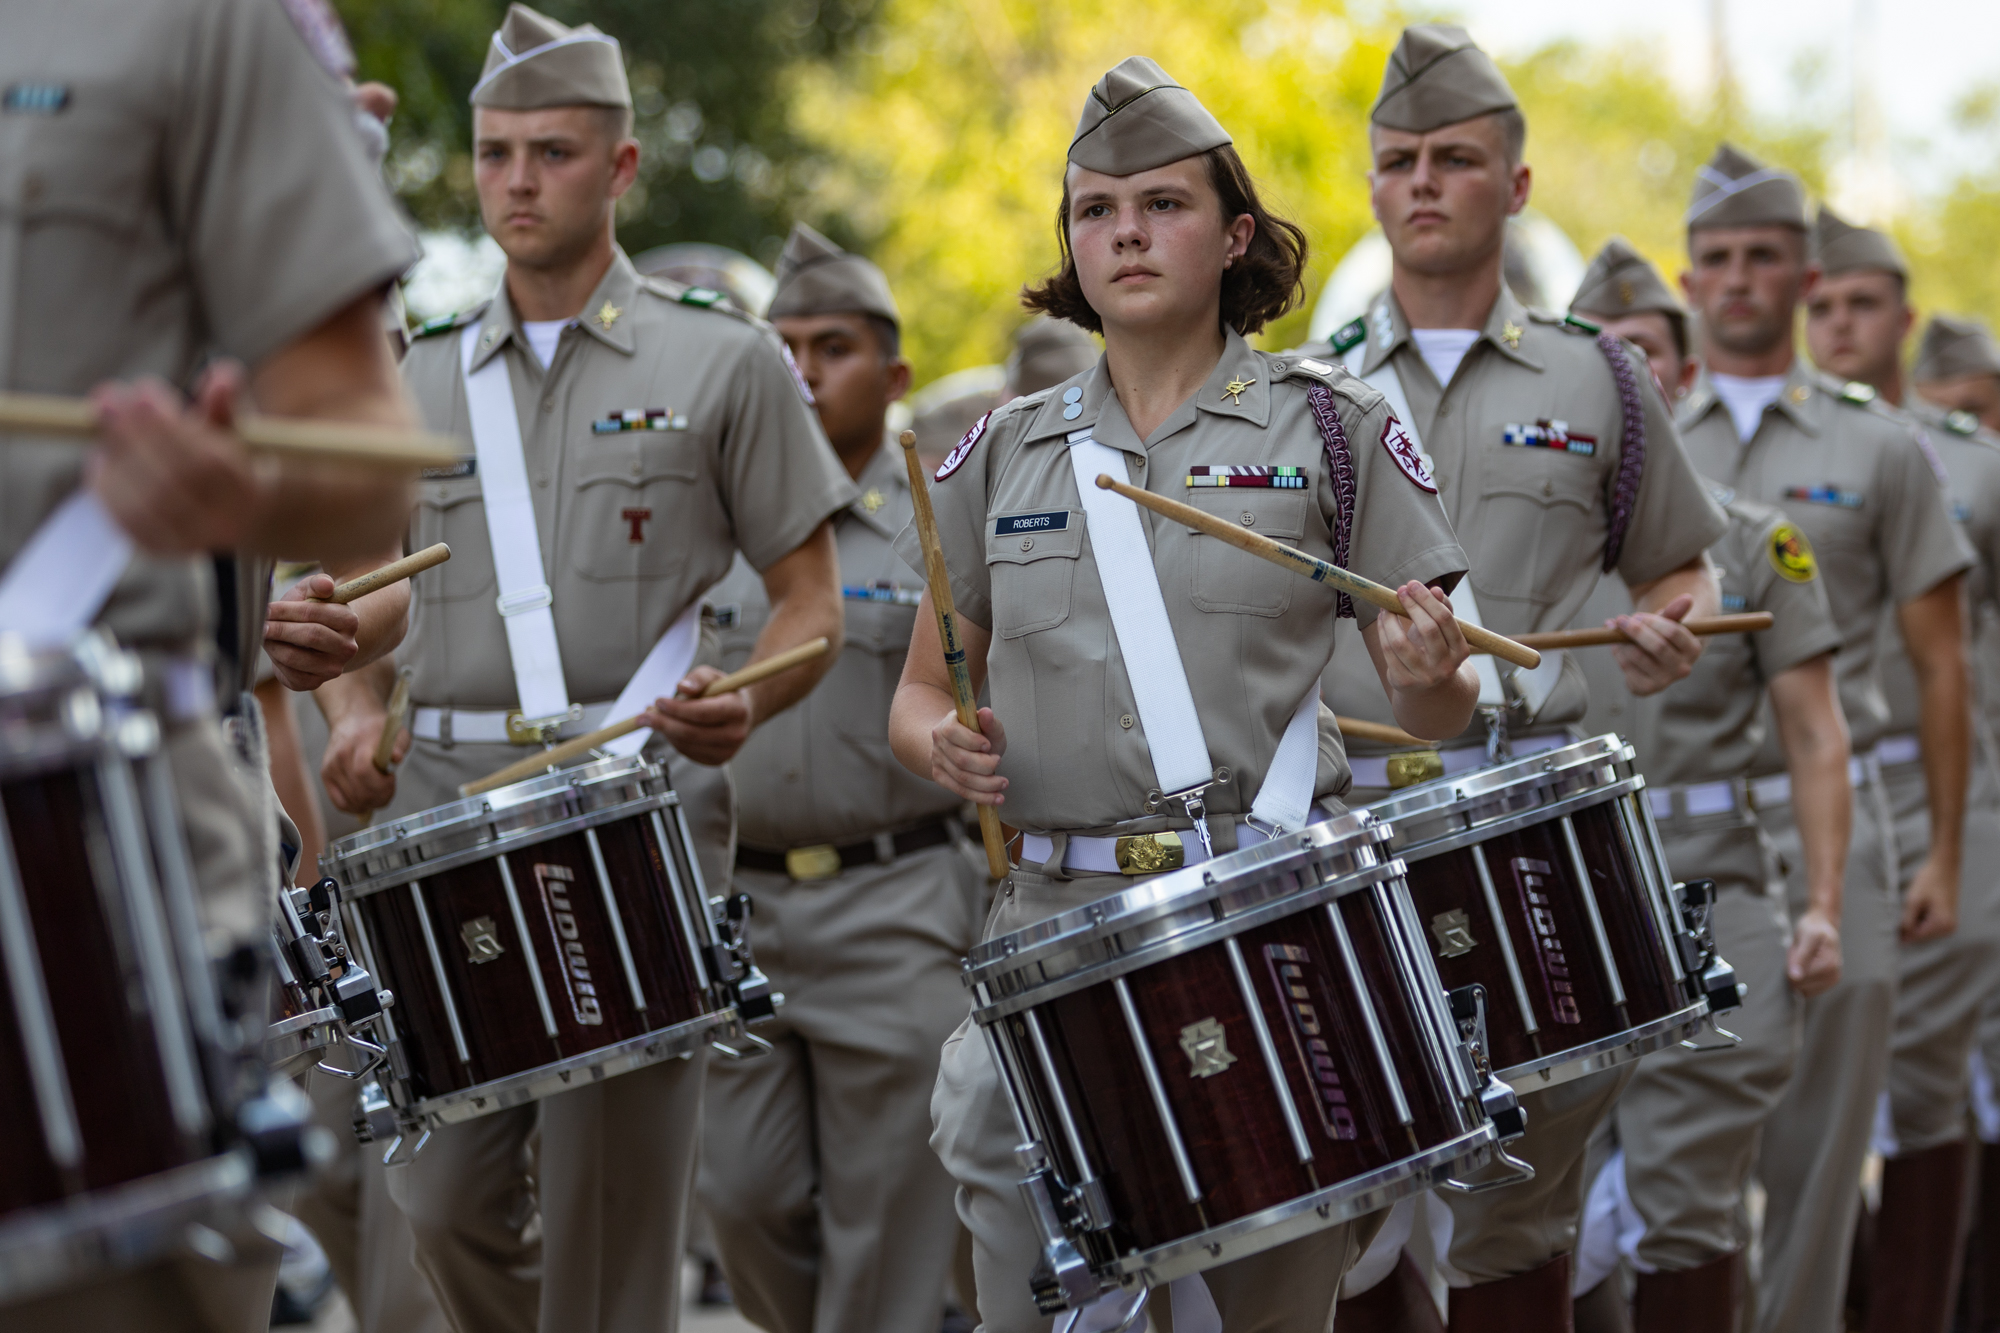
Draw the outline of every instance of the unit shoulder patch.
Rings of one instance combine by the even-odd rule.
[[[969,457],[984,434],[993,415],[990,409],[986,414],[982,415],[939,466],[934,475],[934,481],[943,482],[956,472]]]
[[[1366,326],[1364,318],[1356,318],[1333,333],[1330,339],[1330,345],[1334,355],[1343,355],[1366,339]]]
[[[1399,469],[1419,488],[1433,495],[1437,493],[1437,487],[1415,442],[1392,412],[1386,419],[1381,436],[1381,442]]]
[[[1773,568],[1782,578],[1795,583],[1805,583],[1813,580],[1817,573],[1816,559],[1809,541],[1804,534],[1792,524],[1782,522],[1772,532],[1768,550],[1768,555]]]

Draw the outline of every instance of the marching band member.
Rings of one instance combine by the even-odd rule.
[[[613,206],[634,181],[640,147],[629,135],[631,98],[618,42],[588,25],[571,30],[517,3],[494,35],[483,75],[473,91],[475,174],[485,226],[509,257],[502,283],[486,305],[420,329],[403,370],[427,422],[475,440],[477,462],[421,484],[412,543],[451,542],[454,559],[418,577],[411,631],[398,656],[413,672],[413,744],[399,775],[380,775],[371,763],[385,702],[369,678],[347,677],[323,687],[330,724],[327,782],[341,808],[410,812],[457,800],[459,785],[506,765],[518,749],[597,727],[621,688],[661,696],[643,713],[690,816],[710,891],[728,885],[732,811],[724,764],[756,725],[791,704],[816,681],[825,662],[711,700],[693,697],[722,673],[695,660],[699,601],[739,549],[759,572],[773,609],[756,657],[842,631],[834,548],[827,520],[855,495],[813,416],[806,390],[769,327],[722,304],[719,293],[642,278],[613,240]],[[389,1183],[415,1234],[418,1260],[454,1327],[463,1330],[648,1330],[672,1327],[706,1066],[697,1053],[443,1129]],[[659,674],[634,681],[644,659]]]
[[[1150,60],[1130,57],[1092,88],[1070,147],[1057,228],[1063,265],[1026,303],[1104,336],[1107,351],[1090,370],[1001,406],[971,430],[935,474],[938,528],[974,681],[993,691],[976,733],[957,722],[935,620],[921,609],[889,726],[900,761],[1026,831],[986,926],[989,938],[1130,886],[1131,876],[1197,862],[1311,821],[1314,803],[1333,807],[1348,778],[1338,735],[1316,692],[1338,615],[1357,617],[1367,655],[1400,725],[1424,737],[1457,734],[1471,714],[1475,683],[1446,592],[1466,567],[1425,467],[1381,397],[1328,361],[1255,352],[1244,340],[1298,299],[1306,245],[1298,229],[1269,212],[1216,117]],[[933,1145],[959,1185],[958,1212],[973,1236],[980,1317],[994,1333],[1046,1328],[1029,1295],[1038,1249],[1010,1154],[1019,1137],[985,1045],[968,1018],[945,1046],[933,1107]],[[1175,1302],[1213,1303],[1225,1329],[1319,1332],[1368,1225],[1333,1227],[1175,1285]],[[1149,515],[1094,482],[1105,473],[1189,502],[1395,586],[1409,617],[1379,616],[1215,540]],[[914,569],[924,568],[914,529],[905,529],[897,548]]]
[[[1372,206],[1394,256],[1391,287],[1316,353],[1345,357],[1349,369],[1389,396],[1435,474],[1441,498],[1472,559],[1459,610],[1504,634],[1565,628],[1603,573],[1617,573],[1637,608],[1618,622],[1635,640],[1616,659],[1634,693],[1652,693],[1687,675],[1702,646],[1678,621],[1715,612],[1718,591],[1704,554],[1727,525],[1689,464],[1642,357],[1587,323],[1524,307],[1501,281],[1506,221],[1528,203],[1533,173],[1522,157],[1527,127],[1512,90],[1493,61],[1457,26],[1411,26],[1389,59],[1370,125]],[[1585,1142],[1632,1072],[1629,1064],[1540,1091],[1522,1089],[1529,1132],[1509,1150],[1535,1167],[1536,1179],[1482,1194],[1445,1196],[1453,1231],[1441,1267],[1451,1287],[1449,1325],[1469,1331],[1568,1317],[1571,1254],[1583,1203]],[[1513,756],[1564,745],[1588,698],[1580,666],[1553,651],[1534,672],[1482,668],[1482,707],[1508,734]],[[1390,789],[1486,764],[1490,735],[1483,725],[1431,751],[1390,756],[1383,746],[1356,744],[1355,801],[1385,797]],[[1325,691],[1341,713],[1388,722],[1374,686],[1350,654],[1335,654]],[[1375,1311],[1392,1326],[1401,1315]]]
[[[1835,668],[1855,759],[1849,771],[1857,795],[1842,897],[1840,982],[1805,1004],[1804,1041],[1792,1084],[1766,1124],[1757,1170],[1768,1196],[1755,1310],[1762,1330],[1826,1329],[1840,1324],[1862,1162],[1885,1073],[1893,1018],[1898,918],[1891,828],[1872,752],[1890,724],[1877,666],[1877,642],[1892,617],[1915,665],[1934,843],[1901,908],[1914,939],[1950,933],[1956,909],[1968,728],[1960,580],[1973,558],[1951,523],[1944,495],[1909,422],[1877,404],[1872,388],[1823,378],[1795,356],[1795,306],[1813,297],[1820,271],[1809,254],[1804,192],[1799,181],[1724,144],[1698,174],[1687,218],[1689,267],[1681,282],[1703,329],[1704,376],[1681,405],[1678,424],[1701,472],[1746,498],[1781,507],[1812,545],[1842,639]],[[1790,908],[1795,918],[1809,909],[1813,870],[1789,804],[1783,752],[1769,736],[1751,770],[1758,811],[1787,865]]]

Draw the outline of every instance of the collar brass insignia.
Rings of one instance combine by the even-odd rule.
[[[593,318],[604,330],[609,331],[622,314],[622,311],[607,299]]]
[[[1246,380],[1233,377],[1221,392],[1221,396],[1230,397],[1235,405],[1240,405],[1242,393],[1246,391],[1258,381],[1254,379]]]
[[[1503,323],[1502,339],[1511,350],[1518,350],[1523,333],[1522,328],[1510,320]]]
[[[860,504],[869,514],[873,514],[880,510],[886,502],[886,498],[879,489],[870,488],[860,499]]]

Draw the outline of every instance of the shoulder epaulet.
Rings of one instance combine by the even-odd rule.
[[[1944,424],[1947,429],[1956,434],[1969,437],[1976,435],[1980,428],[1980,420],[1973,412],[1962,410],[1954,410],[1945,415]]]
[[[1595,336],[1602,332],[1602,325],[1581,318],[1573,314],[1566,314],[1562,320],[1565,325],[1589,335]]]
[[[1342,363],[1290,352],[1271,360],[1269,364],[1276,381],[1305,381],[1320,384],[1347,398],[1364,411],[1373,407],[1382,395],[1365,381],[1351,373]]]
[[[1365,340],[1366,326],[1363,318],[1357,318],[1332,333],[1330,340],[1331,351],[1337,356],[1341,356]]]
[[[688,286],[655,276],[642,276],[640,283],[642,289],[676,304],[727,314],[754,324],[762,322],[755,317],[741,310],[728,298],[727,294],[714,289],[697,286]]]
[[[1853,405],[1864,406],[1874,402],[1877,397],[1877,391],[1873,386],[1857,381],[1849,381],[1844,383],[1838,392],[1838,397],[1843,401]]]
[[[410,335],[413,340],[431,337],[462,327],[483,313],[485,308],[483,304],[454,314],[436,317],[417,325]]]

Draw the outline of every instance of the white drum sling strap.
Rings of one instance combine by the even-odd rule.
[[[1086,516],[1095,563],[1163,800],[1178,800],[1185,806],[1206,848],[1210,842],[1201,793],[1214,782],[1214,770],[1137,506],[1132,501],[1095,485],[1099,473],[1130,478],[1122,452],[1094,441],[1088,428],[1068,435],[1070,460]],[[1259,824],[1295,831],[1307,823],[1317,766],[1317,678],[1293,712],[1249,815]]]
[[[132,555],[134,545],[92,492],[79,488],[50,514],[0,575],[0,631],[20,635],[32,650],[64,647],[94,621],[119,580]]]

